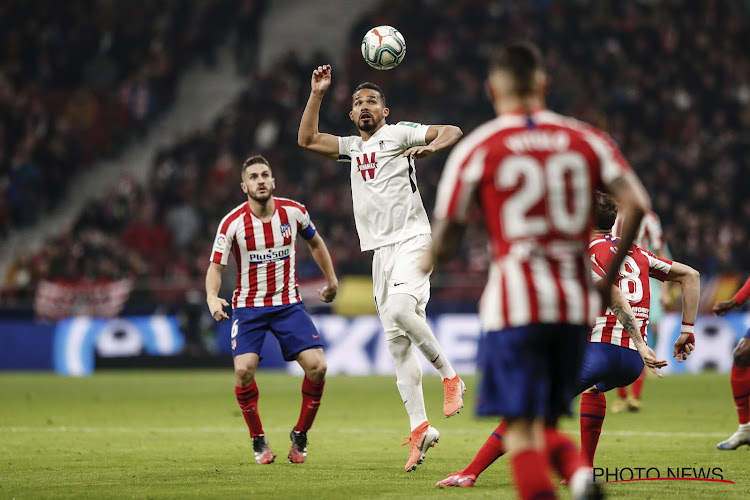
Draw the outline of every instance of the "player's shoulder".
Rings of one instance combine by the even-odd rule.
[[[592,252],[603,250],[612,247],[616,247],[618,243],[618,239],[610,233],[598,235],[590,240],[589,246],[589,250]]]
[[[277,206],[289,209],[289,208],[298,210],[304,213],[307,211],[305,205],[295,200],[287,198],[278,197],[274,197],[274,200]]]
[[[235,220],[242,216],[245,212],[245,207],[246,209],[247,202],[243,202],[234,208],[223,217],[222,223],[230,223]]]
[[[471,155],[475,151],[484,147],[496,140],[502,140],[506,134],[516,130],[525,126],[526,122],[524,117],[516,115],[501,115],[482,124],[465,136],[454,146],[451,156],[454,158],[464,158]]]

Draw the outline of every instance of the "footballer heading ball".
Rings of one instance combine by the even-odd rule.
[[[391,26],[384,25],[370,29],[365,35],[362,41],[361,50],[364,60],[372,67],[378,70],[389,70],[401,63],[405,56],[406,52],[406,45],[404,37],[398,30]]]

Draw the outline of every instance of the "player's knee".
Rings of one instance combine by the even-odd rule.
[[[243,366],[239,366],[235,368],[236,378],[239,386],[245,386],[251,383],[254,379],[255,370],[253,367]]]
[[[325,377],[327,370],[327,364],[325,359],[320,359],[308,367],[306,371],[306,376],[310,379],[316,382],[322,381]]]
[[[743,338],[733,351],[734,365],[740,367],[745,367],[750,366],[750,341]]]

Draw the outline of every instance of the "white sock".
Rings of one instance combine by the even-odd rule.
[[[750,422],[748,422],[744,424],[739,424],[738,430],[745,432],[750,432]]]
[[[388,347],[393,359],[396,368],[397,380],[397,386],[406,410],[410,420],[410,429],[413,430],[427,420],[425,405],[421,382],[422,372],[418,357],[411,346],[411,342],[406,336],[400,336],[387,341]]]
[[[406,333],[410,340],[416,346],[439,373],[442,379],[451,379],[455,377],[456,373],[426,321],[416,312],[417,300],[413,296],[406,294],[393,294],[388,297],[388,304],[392,321]]]

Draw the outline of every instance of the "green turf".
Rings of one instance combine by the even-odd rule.
[[[330,377],[318,418],[309,436],[308,461],[303,466],[285,463],[289,445],[288,434],[298,415],[300,379],[277,373],[259,373],[260,411],[277,462],[267,466],[255,465],[245,425],[233,395],[233,374],[228,371],[134,371],[100,372],[90,378],[63,378],[48,374],[0,374],[0,498],[32,499],[41,498],[322,498],[514,498],[505,458],[500,460],[481,477],[473,489],[436,489],[432,484],[466,464],[497,423],[474,418],[470,410],[446,421],[441,416],[442,388],[436,376],[424,379],[428,414],[441,433],[440,443],[428,453],[425,463],[409,475],[402,471],[409,451],[399,445],[409,426],[392,377]],[[644,408],[639,414],[609,414],[597,456],[597,467],[657,467],[665,474],[667,467],[720,467],[731,484],[684,481],[660,481],[606,485],[610,498],[750,498],[749,447],[732,452],[718,452],[714,445],[737,428],[727,375],[710,375],[648,379],[644,391]],[[577,431],[577,419],[564,421],[566,430]],[[468,402],[473,399],[474,380],[469,378]]]

